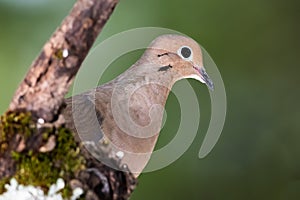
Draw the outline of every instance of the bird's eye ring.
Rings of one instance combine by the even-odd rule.
[[[187,46],[183,46],[177,50],[179,51],[177,52],[179,56],[186,60],[187,60],[191,61],[192,59],[192,51],[190,47]]]

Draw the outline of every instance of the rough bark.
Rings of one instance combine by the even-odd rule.
[[[65,18],[60,26],[54,33],[49,40],[44,46],[41,52],[31,66],[29,71],[23,81],[19,86],[9,106],[9,110],[22,110],[31,111],[35,117],[42,118],[48,122],[54,121],[57,117],[65,96],[80,66],[96,38],[111,14],[118,0],[78,0],[75,4],[69,15]]]

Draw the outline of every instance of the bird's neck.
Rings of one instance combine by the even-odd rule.
[[[138,61],[137,63],[127,70],[122,74],[112,81],[114,86],[114,90],[121,89],[120,94],[129,97],[128,94],[132,98],[131,103],[134,104],[152,105],[157,104],[164,106],[166,102],[167,98],[172,87],[175,82],[173,76],[166,71],[160,71],[162,66],[157,64],[149,63],[145,62],[142,66]]]
[[[118,146],[121,146],[126,151],[141,153],[151,153],[156,143],[163,119],[164,107],[173,83],[171,79],[164,78],[160,77],[158,72],[159,66],[150,66],[149,64],[148,69],[144,67],[139,66],[139,68],[132,67],[126,71],[121,75],[103,87],[110,87],[111,91],[111,100],[109,109],[113,119],[113,120],[119,129],[120,130],[110,134],[109,139]]]
[[[133,126],[134,128],[148,127],[152,125],[156,127],[149,133],[145,132],[143,128],[139,134],[142,134],[141,137],[148,137],[148,134],[156,134],[159,132],[162,119],[163,115],[164,107],[170,91],[172,83],[170,80],[160,78],[158,73],[154,70],[135,69],[134,73],[130,70],[129,70],[123,74],[123,77],[115,82],[114,87],[112,94],[112,102],[120,105],[122,110],[129,111],[129,116],[132,121],[137,127]]]

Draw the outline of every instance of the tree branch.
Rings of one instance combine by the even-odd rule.
[[[40,54],[33,63],[25,78],[17,90],[9,106],[9,110],[22,110],[31,111],[34,117],[43,119],[49,122],[54,121],[57,117],[65,96],[80,66],[87,54],[96,38],[111,14],[118,0],[78,0],[69,14],[44,46]]]

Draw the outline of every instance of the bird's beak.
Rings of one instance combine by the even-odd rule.
[[[202,68],[200,68],[199,72],[202,77],[202,79],[203,79],[205,83],[212,92],[214,89],[214,85],[212,81],[206,72],[203,66]]]
[[[201,82],[205,83],[212,92],[214,89],[214,85],[212,81],[206,72],[204,67],[194,67],[198,72],[200,75],[199,74],[200,78],[199,76]]]

